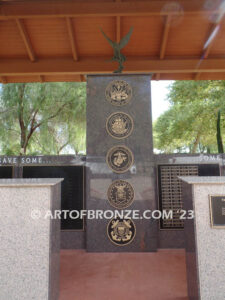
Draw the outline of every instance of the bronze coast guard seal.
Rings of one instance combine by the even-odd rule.
[[[132,242],[136,234],[136,228],[134,222],[130,219],[125,219],[115,218],[117,219],[113,219],[108,223],[107,230],[108,236],[111,242],[119,246],[124,246]]]
[[[106,157],[106,161],[109,167],[116,173],[123,173],[127,172],[132,165],[133,165],[134,159],[133,155],[131,151],[128,147],[124,146],[120,145],[122,146],[115,146],[111,148],[108,152]]]
[[[108,190],[108,194],[107,192],[109,202],[112,206],[118,209],[123,209],[131,205],[134,199],[134,190],[130,183],[126,181],[122,180],[116,180],[114,181],[113,181]]]
[[[133,130],[133,119],[128,114],[121,112],[118,112],[111,114],[108,118],[106,122],[106,128],[108,133],[114,138],[120,139],[128,137],[132,132]]]
[[[120,80],[115,80],[111,82],[110,82],[107,87],[105,93],[106,99],[113,105],[118,106],[122,106],[127,104],[130,100],[132,96],[132,91],[131,87],[126,81]]]

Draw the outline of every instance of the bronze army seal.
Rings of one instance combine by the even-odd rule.
[[[113,181],[108,190],[108,194],[107,192],[109,202],[112,206],[118,209],[123,209],[131,205],[134,199],[134,190],[130,183],[126,181],[122,180],[116,180],[114,181]]]
[[[114,138],[120,139],[128,137],[132,132],[133,130],[133,119],[128,114],[121,112],[118,112],[111,114],[108,118],[106,122],[106,128],[108,133]]]
[[[110,82],[107,87],[105,93],[106,99],[113,105],[118,106],[122,106],[127,104],[130,100],[132,96],[132,89],[130,85],[125,81],[121,80],[115,80],[111,82]]]
[[[127,219],[123,218],[123,219],[118,218],[114,218],[116,219],[112,219],[108,224],[107,229],[108,236],[111,242],[119,246],[124,246],[132,242],[136,234],[136,228],[134,223],[131,219]]]
[[[106,161],[109,167],[116,173],[123,173],[127,172],[132,165],[133,165],[134,159],[133,155],[131,151],[128,147],[122,145],[120,146],[115,146],[111,148],[108,152],[106,157]]]

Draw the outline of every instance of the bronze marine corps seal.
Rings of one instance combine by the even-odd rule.
[[[107,229],[107,233],[110,240],[110,241],[118,246],[124,246],[132,242],[136,234],[136,228],[134,223],[131,219],[127,219],[123,218],[124,219],[116,218],[114,219],[112,219],[108,224]]]
[[[108,133],[114,138],[120,139],[125,138],[126,138],[132,133],[133,129],[133,119],[127,114],[123,112],[115,112],[109,116],[106,122],[106,128]]]
[[[118,209],[122,209],[126,208],[131,205],[134,199],[134,190],[130,183],[124,180],[114,180],[110,186],[109,185],[108,194],[107,192],[109,202],[112,206]]]
[[[130,100],[132,96],[132,89],[131,87],[126,81],[122,80],[115,80],[111,82],[110,82],[106,88],[105,95],[107,100],[113,105],[118,106],[122,106],[127,104]]]
[[[134,160],[133,154],[129,148],[123,145],[120,146],[115,146],[111,148],[108,152],[106,157],[106,161],[109,167],[116,173],[126,173],[133,164]]]

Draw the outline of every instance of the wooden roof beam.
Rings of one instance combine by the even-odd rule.
[[[23,22],[21,19],[16,18],[15,20],[20,33],[21,37],[22,38],[27,51],[27,53],[29,57],[30,61],[34,62],[35,60],[36,62],[36,57],[31,43],[30,38]]]
[[[79,76],[79,80],[80,82],[84,82],[85,80],[85,79],[84,75],[80,74]]]
[[[41,74],[42,76],[51,75],[71,75],[98,74],[102,73],[107,74],[112,73],[117,67],[117,62],[106,62],[110,57],[92,57],[82,58],[78,61],[73,63],[73,59],[68,57],[62,58],[58,58],[47,58],[39,59],[35,64],[31,64],[27,59],[20,58],[16,59],[9,58],[0,59],[0,76],[37,76]],[[154,59],[146,57],[134,57],[130,56],[128,61],[125,62],[124,74],[143,73],[185,73],[208,72],[210,73],[215,72],[225,72],[225,59],[216,59],[208,58],[207,60],[203,60],[197,71],[197,66],[199,63],[199,59]]]
[[[45,81],[45,79],[43,75],[39,75],[39,81],[42,83],[46,82]]]
[[[148,1],[142,1],[102,2],[91,2],[67,0],[52,1],[48,0],[44,1],[40,0],[35,1],[9,1],[1,2],[0,9],[0,19],[17,18],[32,18],[36,17],[40,18],[47,17],[90,17],[121,16],[139,16],[158,15],[165,16],[169,14],[174,14],[176,15],[185,13],[186,14],[214,14],[219,13],[220,4],[224,1],[223,0],[213,1],[211,6],[205,5],[205,0],[179,0],[179,9],[175,6],[171,6],[169,10],[165,8],[168,7],[168,1],[160,1],[156,0]]]
[[[164,59],[165,55],[166,48],[169,35],[170,26],[171,24],[171,20],[172,16],[170,15],[169,14],[166,18],[166,22],[165,23],[163,35],[161,44],[160,53],[160,59]]]
[[[156,73],[158,74],[155,74],[155,78],[153,78],[157,81],[160,80],[160,73]]]
[[[118,16],[116,18],[116,42],[119,43],[121,38],[121,18],[122,17]]]
[[[160,52],[160,59],[164,59],[166,50],[167,43],[169,35],[170,26],[171,24],[171,20],[172,16],[171,15],[167,15],[169,16],[166,16],[165,24],[163,33],[161,45]],[[159,80],[160,78],[160,74],[157,74],[156,76],[156,80]]]
[[[0,79],[3,84],[7,84],[7,78],[4,76],[0,76]]]
[[[116,42],[119,43],[121,38],[121,18],[120,16],[116,16]],[[116,0],[114,1],[118,3],[122,1],[120,0]]]
[[[66,21],[67,27],[69,38],[70,43],[73,57],[74,61],[78,61],[78,55],[76,43],[75,38],[74,27],[73,29],[72,19],[68,17],[67,16]]]
[[[201,64],[201,61],[208,58],[210,51],[215,41],[215,40],[220,28],[220,24],[214,24],[207,39],[205,43],[205,46],[201,56],[199,64]],[[199,72],[194,76],[194,80],[199,80],[201,75]]]
[[[210,52],[213,45],[220,30],[221,24],[222,23],[225,12],[225,2],[223,2],[220,7],[220,13],[215,16],[215,20],[213,25],[205,42],[203,47],[203,51],[200,60],[200,64],[201,62],[201,60],[208,58]],[[201,74],[199,72],[194,76],[194,80],[199,80]]]

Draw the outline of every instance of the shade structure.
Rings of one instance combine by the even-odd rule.
[[[10,1],[0,1],[0,79],[1,83],[20,82],[84,81],[87,74],[103,74],[110,73],[117,68],[117,62],[108,62],[113,55],[112,49],[101,33],[100,28],[113,40],[118,42],[129,30],[132,25],[134,29],[129,43],[122,51],[127,57],[124,73],[154,73],[153,79],[172,80],[225,79],[225,20],[224,16],[225,6],[225,0],[187,0],[173,1],[151,0],[64,0],[40,0]]]

